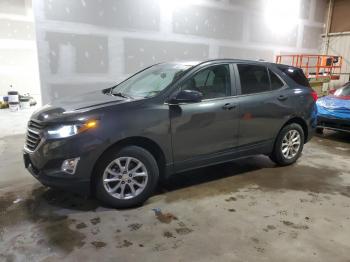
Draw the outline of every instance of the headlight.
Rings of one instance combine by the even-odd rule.
[[[98,124],[97,120],[90,120],[84,123],[75,124],[67,125],[63,125],[47,130],[48,136],[51,138],[64,138],[72,136],[90,129],[96,128]]]

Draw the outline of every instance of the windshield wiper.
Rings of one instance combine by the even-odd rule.
[[[110,93],[114,96],[117,96],[129,99],[132,99],[132,97],[120,92],[116,92],[118,93]]]

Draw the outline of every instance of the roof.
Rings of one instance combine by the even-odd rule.
[[[206,63],[225,62],[239,63],[240,62],[249,63],[253,62],[258,63],[270,64],[287,67],[293,67],[293,66],[282,64],[275,64],[277,63],[261,60],[247,60],[243,59],[225,58],[221,58],[217,59],[209,59],[205,60],[189,61],[174,61],[169,63],[173,63],[180,64],[186,66],[194,67],[198,65]]]
[[[262,60],[246,60],[242,59],[224,58],[220,58],[216,59],[208,59],[204,60],[184,61],[174,61],[169,63],[171,63],[184,64],[182,65],[195,66],[203,63],[214,62],[221,62],[225,61],[234,62],[257,62],[270,63],[270,62]]]

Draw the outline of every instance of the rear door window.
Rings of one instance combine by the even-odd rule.
[[[271,85],[271,89],[274,90],[280,89],[280,88],[284,86],[284,84],[281,80],[275,73],[270,70],[268,70],[269,72]]]
[[[244,94],[250,94],[263,92],[270,91],[270,84],[269,79],[268,72],[266,67],[262,65],[242,64],[237,64],[238,69],[240,77],[241,87],[241,93]]]

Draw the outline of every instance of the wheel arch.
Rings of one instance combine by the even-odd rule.
[[[90,185],[91,193],[95,195],[95,188],[97,176],[97,167],[100,160],[107,154],[111,151],[116,149],[120,149],[127,146],[138,146],[148,151],[152,154],[156,161],[159,169],[160,178],[165,175],[166,169],[166,160],[164,152],[158,144],[152,140],[146,137],[134,136],[135,137],[130,137],[122,139],[112,144],[102,152],[95,162],[92,172],[91,176]]]
[[[289,165],[295,162],[299,157],[302,151],[304,145],[303,144],[300,145],[298,154],[289,159],[284,158],[281,154],[279,144],[277,143],[282,143],[283,136],[281,136],[281,132],[286,127],[291,124],[297,124],[300,126],[304,133],[304,144],[309,134],[308,133],[308,128],[306,123],[305,120],[300,117],[293,117],[284,123],[284,124],[280,129],[277,135],[273,145],[273,149],[269,156],[272,161],[281,166]]]
[[[278,133],[280,133],[283,128],[288,125],[294,123],[298,124],[302,127],[304,134],[304,142],[305,144],[307,140],[308,142],[308,136],[309,136],[307,124],[305,120],[303,118],[299,117],[294,117],[290,119],[281,127],[281,128]]]

